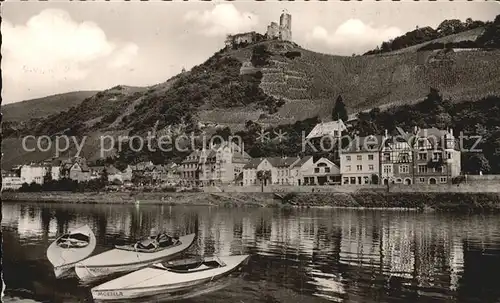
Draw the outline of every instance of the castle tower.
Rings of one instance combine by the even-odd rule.
[[[283,12],[280,17],[280,39],[286,41],[290,41],[292,40],[291,23],[291,15],[285,12]]]

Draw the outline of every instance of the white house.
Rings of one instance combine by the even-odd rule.
[[[269,161],[265,158],[252,158],[243,168],[243,186],[260,185],[260,182],[257,177],[257,171],[271,171],[274,169]],[[267,185],[267,179],[263,182]]]
[[[35,164],[31,164],[27,165],[22,165],[20,169],[20,176],[22,183],[26,183],[30,184],[34,182],[38,184],[43,184],[44,180],[44,177],[46,173],[46,167],[41,165]]]
[[[302,173],[303,185],[323,185],[328,184],[332,185],[341,183],[341,175],[340,168],[334,163],[326,158],[321,158],[315,162],[311,165],[305,166],[301,173]]]
[[[324,123],[322,122],[316,125],[311,132],[307,135],[306,139],[310,139],[319,138],[327,136],[333,138],[338,138],[341,136],[342,132],[346,130],[347,128],[343,121],[340,119],[338,120]]]
[[[291,169],[290,167],[291,183],[294,185],[304,185],[304,181],[303,176],[305,172],[306,172],[314,165],[313,156],[306,156],[302,158],[299,161],[292,165]]]

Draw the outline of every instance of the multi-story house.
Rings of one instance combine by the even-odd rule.
[[[303,185],[324,185],[328,184],[332,185],[341,183],[341,175],[340,168],[336,164],[329,160],[325,158],[320,158],[310,166],[306,169],[302,171]]]
[[[414,156],[411,145],[408,143],[407,139],[399,136],[392,136],[387,138],[384,145],[382,146],[380,158],[380,180],[382,180],[382,184],[386,185],[391,183],[408,184],[413,184],[414,168]]]
[[[13,171],[6,172],[8,171],[2,171],[2,191],[7,190],[15,190],[19,189],[22,185],[23,183],[21,178],[18,173],[17,173]]]
[[[271,163],[265,158],[254,158],[249,161],[243,168],[243,185],[246,186],[256,185],[260,185],[260,181],[258,177],[258,172],[260,171],[264,172],[265,171],[271,171],[272,167]],[[264,183],[266,186],[270,180],[262,180]]]
[[[347,185],[356,185],[379,184],[380,164],[379,159],[381,147],[382,147],[386,138],[378,135],[376,136],[372,135],[365,137],[357,137],[350,143],[348,147],[342,150],[340,157],[340,164],[342,180],[342,184]]]
[[[184,184],[195,185],[221,185],[234,183],[243,171],[243,168],[252,158],[239,146],[233,143],[225,142],[222,144],[215,144],[207,149],[193,151],[182,163],[182,180]]]
[[[225,143],[212,145],[210,149],[201,150],[199,162],[199,179],[202,185],[232,184],[243,171],[243,167],[252,159],[242,148],[236,144],[228,142],[223,142]]]
[[[269,157],[271,158],[266,158],[271,165],[272,165],[271,170],[271,180],[272,184],[287,185],[291,185],[294,183],[294,179],[291,173],[291,169],[293,165],[300,161],[300,157]]]
[[[107,181],[110,182],[118,181],[123,182],[123,177],[122,172],[112,165],[107,165],[109,166],[95,166],[89,167],[90,171],[90,179],[100,179],[103,175],[104,170],[106,170],[107,176]]]
[[[300,157],[269,157],[267,158],[260,158],[252,159],[248,164],[243,167],[243,185],[260,185],[261,181],[258,176],[260,170],[264,175],[267,172],[267,178],[263,179],[262,182],[266,185],[272,184],[287,185],[291,185],[295,184],[297,177],[292,174],[292,166],[300,161]]]
[[[314,165],[314,161],[313,156],[306,156],[304,157],[303,157],[290,168],[291,181],[293,185],[304,185],[304,174],[305,174],[310,171],[311,167]]]
[[[456,139],[453,133],[453,129],[447,130],[441,130],[436,128],[418,129],[415,126],[412,143],[414,152],[414,183],[439,184],[451,183],[453,178],[461,174],[461,153]]]
[[[181,184],[188,186],[195,186],[199,184],[199,166],[201,151],[199,150],[195,150],[188,155],[182,162],[180,166],[181,166]]]
[[[68,178],[72,180],[75,180],[79,182],[84,182],[90,180],[91,172],[88,166],[85,158],[78,157],[74,157],[70,159],[63,161],[61,167],[61,178]]]
[[[398,129],[400,136],[390,137],[386,142],[381,152],[381,168],[380,177],[384,184],[397,183],[410,185],[415,183],[436,184],[440,183],[445,184],[451,182],[451,179],[459,175],[461,170],[461,157],[456,138],[454,137],[452,129],[448,130],[440,130],[436,128],[420,129],[415,127],[412,133],[406,133],[402,129]]]
[[[30,163],[32,164],[22,165],[20,168],[20,176],[22,183],[26,183],[30,184],[32,183],[43,184],[44,180],[44,178],[47,172],[47,168],[44,166],[40,164]]]

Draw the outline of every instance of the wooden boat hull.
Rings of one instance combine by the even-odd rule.
[[[174,258],[188,249],[193,244],[196,234],[193,233],[179,238],[182,244],[159,251],[150,253],[146,252],[136,252],[128,250],[116,249],[112,249],[87,259],[81,262],[75,266],[75,270],[76,274],[81,281],[85,283],[94,282],[107,276],[122,273],[126,273],[144,268],[158,262]]]
[[[158,268],[155,266],[145,268],[102,284],[91,289],[93,299],[97,301],[112,301],[143,298],[190,290],[208,282],[215,281],[230,274],[248,261],[250,255],[237,255],[239,256],[219,257],[226,265],[222,267],[218,267],[197,272],[180,273]]]
[[[87,246],[79,248],[65,248],[57,245],[58,240],[62,238],[64,235],[58,238],[51,244],[47,250],[47,257],[50,263],[53,265],[56,278],[62,278],[70,276],[75,272],[73,270],[75,265],[90,256],[95,249],[97,242],[96,237],[88,225],[87,225],[71,230],[68,234],[73,234],[80,233],[89,236],[89,242]]]

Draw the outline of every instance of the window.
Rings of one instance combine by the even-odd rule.
[[[360,161],[362,160],[362,155],[357,155],[357,160]]]
[[[348,177],[344,177],[343,181],[344,179],[344,184],[349,184],[349,178]]]
[[[440,177],[440,183],[447,183],[447,177]]]
[[[390,165],[384,165],[383,170],[384,173],[387,174],[392,173],[392,166]]]
[[[427,173],[427,165],[418,165],[418,173]]]
[[[409,166],[407,165],[403,165],[399,166],[399,173],[409,173]]]
[[[370,164],[369,166],[369,170],[372,171],[374,170],[374,165]]]
[[[418,160],[423,160],[423,161],[427,160],[427,153],[419,153],[418,156]]]
[[[391,161],[391,158],[390,153],[384,153],[384,161]]]
[[[350,180],[350,184],[356,184],[356,178],[355,177],[351,177]]]
[[[346,161],[351,161],[351,156],[346,156]]]
[[[357,171],[362,171],[362,165],[357,165]]]
[[[369,184],[369,179],[366,175],[364,178],[364,182],[365,184]]]
[[[329,167],[325,167],[325,173],[330,173],[330,168]]]
[[[317,173],[319,173],[320,172],[320,168],[314,168],[314,172]]]
[[[369,156],[368,154],[368,160],[374,160],[374,155],[370,154]]]
[[[441,173],[443,172],[443,167],[441,166],[437,167],[433,170],[436,172]]]
[[[442,159],[442,154],[439,152],[434,152],[433,155],[432,160],[434,161],[438,161]]]
[[[425,183],[425,178],[421,177],[419,179],[420,184],[421,183]]]
[[[410,157],[409,158],[409,154],[407,153],[401,153],[400,156],[400,161],[403,162],[408,162]]]
[[[346,171],[349,171],[347,172],[351,171],[351,166],[349,165],[346,166]]]

